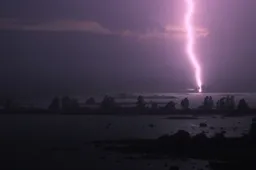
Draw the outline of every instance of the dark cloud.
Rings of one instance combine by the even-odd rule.
[[[161,28],[157,29],[148,28],[145,32],[141,32],[127,29],[119,31],[106,28],[99,23],[95,21],[77,20],[62,20],[43,22],[31,22],[13,19],[0,19],[0,30],[8,30],[31,31],[75,31],[82,32],[80,31],[88,32],[96,34],[109,35],[115,35],[125,37],[133,37],[139,40],[160,39],[165,39],[183,38],[186,33],[185,29],[179,26],[167,25]],[[200,36],[206,37],[209,33],[206,28],[196,28],[196,34],[199,38]]]
[[[111,34],[111,31],[108,29],[103,27],[103,26],[96,22],[90,21],[81,21],[67,20],[51,21],[45,22],[31,23],[23,21],[21,21],[13,19],[0,19],[0,30],[9,30],[28,31],[82,31],[94,33],[99,34]]]

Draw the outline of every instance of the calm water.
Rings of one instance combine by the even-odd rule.
[[[1,149],[11,151],[16,157],[18,167],[34,167],[40,165],[43,169],[56,168],[88,168],[97,169],[103,166],[107,169],[146,169],[151,168],[164,169],[164,163],[167,161],[169,165],[178,165],[182,167],[181,169],[188,169],[194,160],[187,160],[183,162],[168,160],[125,160],[123,155],[115,154],[96,149],[85,143],[95,140],[138,138],[155,138],[161,135],[174,133],[176,131],[182,129],[189,131],[192,135],[204,131],[209,135],[219,132],[223,127],[227,132],[227,136],[238,136],[248,131],[251,123],[251,117],[232,118],[210,117],[200,117],[199,119],[175,120],[166,119],[162,116],[101,116],[43,115],[0,115],[0,137],[2,141]],[[66,150],[52,151],[53,147],[72,148],[76,149]],[[207,122],[208,127],[204,128],[200,128],[198,124],[202,122]],[[198,166],[204,166],[205,162],[197,161]],[[153,124],[153,129],[148,125]],[[121,160],[121,163],[117,163],[117,160]],[[209,128],[214,126],[214,130]],[[9,157],[5,155],[5,160]],[[104,155],[104,159],[100,158]]]

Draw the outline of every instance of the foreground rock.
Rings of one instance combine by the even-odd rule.
[[[200,123],[200,125],[198,126],[203,127],[207,127],[207,124],[205,123]]]
[[[226,133],[219,133],[214,135],[216,136],[209,138],[203,132],[195,136],[191,136],[188,132],[181,130],[173,135],[164,135],[156,139],[138,139],[132,140],[110,141],[97,141],[93,143],[100,145],[105,149],[111,151],[120,152],[124,154],[136,154],[142,158],[146,159],[154,157],[157,158],[170,158],[174,157],[183,158],[191,158],[205,160],[217,160],[217,162],[210,162],[212,166],[218,167],[223,165],[227,170],[227,167],[232,167],[233,170],[237,167],[244,169],[256,169],[256,165],[253,164],[256,160],[255,154],[256,152],[256,127],[253,123],[249,134],[241,137],[232,138],[228,138],[223,135]]]

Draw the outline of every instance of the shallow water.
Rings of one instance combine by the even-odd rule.
[[[186,160],[182,163],[178,161],[167,160],[153,160],[149,161],[133,160],[125,160],[122,155],[114,154],[95,149],[92,146],[85,143],[95,140],[109,140],[133,138],[156,138],[164,134],[169,134],[174,133],[178,130],[182,129],[194,134],[204,131],[210,135],[225,129],[227,136],[239,136],[250,128],[251,121],[251,117],[235,117],[231,118],[211,117],[199,117],[199,119],[184,119],[180,120],[174,119],[165,119],[167,116],[109,116],[51,115],[0,115],[0,137],[2,140],[1,148],[6,151],[7,149],[15,153],[20,167],[35,166],[39,164],[46,169],[53,166],[59,167],[80,168],[96,167],[100,168],[104,165],[105,169],[113,169],[117,168],[128,169],[146,169],[154,167],[159,169],[164,168],[164,163],[167,161],[169,166],[171,164],[180,164],[186,169],[191,166],[191,161]],[[200,129],[199,124],[202,122],[207,122],[208,127]],[[53,151],[53,148],[64,148],[56,151]],[[201,167],[205,162],[200,164]],[[120,158],[122,163],[119,162]],[[5,156],[7,160],[9,158]]]

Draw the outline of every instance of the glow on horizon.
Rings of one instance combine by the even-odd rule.
[[[187,41],[186,50],[188,56],[191,62],[193,67],[195,70],[195,77],[197,85],[199,89],[199,92],[202,92],[202,87],[201,72],[201,68],[199,63],[197,60],[194,50],[193,46],[195,42],[194,43],[195,36],[194,31],[195,33],[194,28],[192,22],[192,18],[194,11],[194,0],[185,0],[187,5],[187,11],[185,17],[185,25],[187,37]]]

